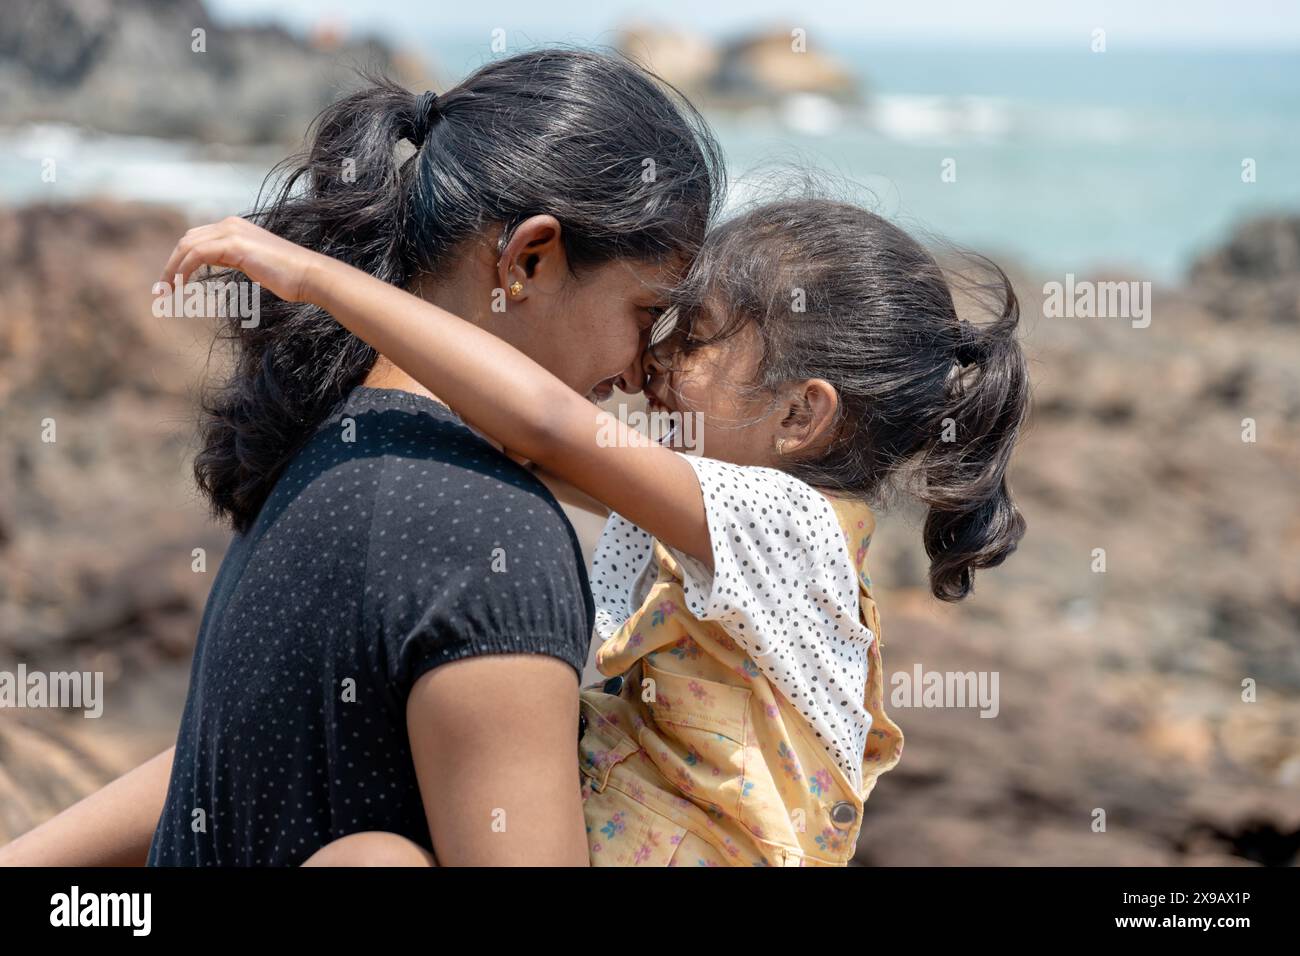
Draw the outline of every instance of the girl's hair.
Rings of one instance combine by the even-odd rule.
[[[898,227],[857,206],[823,199],[790,199],[760,205],[727,221],[712,233],[677,294],[678,329],[688,330],[702,309],[713,308],[725,319],[719,331],[685,346],[676,335],[673,348],[696,349],[732,335],[751,322],[758,329],[763,351],[753,387],[759,394],[774,394],[787,383],[820,377],[835,387],[839,397],[830,446],[817,458],[790,457],[784,469],[807,483],[836,493],[877,500],[896,478],[929,507],[924,529],[932,592],[942,600],[957,601],[971,592],[974,569],[997,566],[1015,549],[1026,525],[1010,494],[1005,472],[1028,407],[1027,367],[1017,337],[1019,306],[1008,277],[997,265],[982,259],[996,279],[976,290],[978,299],[992,297],[993,320],[980,325],[959,321],[948,279],[932,255]]]
[[[249,218],[276,234],[404,288],[422,272],[448,266],[462,241],[497,228],[502,250],[515,226],[532,215],[551,214],[561,223],[564,248],[573,269],[622,258],[659,262],[695,256],[723,191],[721,153],[699,114],[670,87],[624,58],[585,51],[543,49],[491,62],[439,97],[417,95],[384,78],[366,77],[370,85],[330,106],[317,119],[308,149],[276,167],[277,186]],[[377,354],[314,306],[284,302],[263,290],[258,325],[245,329],[236,318],[224,329],[236,344],[230,378],[205,396],[195,475],[215,514],[242,532],[250,527],[284,467],[341,399],[364,379]],[[417,149],[412,153],[398,149],[404,139]]]

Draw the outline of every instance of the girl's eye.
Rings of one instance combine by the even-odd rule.
[[[710,341],[707,336],[697,335],[694,330],[694,325],[679,331],[680,340],[685,347],[690,348],[702,347],[709,344]]]

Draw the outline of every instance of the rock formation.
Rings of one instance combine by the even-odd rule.
[[[163,137],[187,137],[224,144],[297,143],[312,118],[355,81],[355,68],[383,69],[411,82],[420,67],[374,40],[345,41],[322,31],[311,42],[278,27],[229,27],[211,19],[201,0],[7,0],[0,22],[0,115],[6,123],[58,120],[106,131]]]
[[[884,517],[871,559],[883,615],[886,676],[922,670],[999,673],[999,716],[986,720],[973,709],[890,708],[908,738],[903,761],[877,785],[868,804],[858,859],[871,864],[1082,864],[1295,863],[1300,843],[1300,516],[1295,487],[1300,462],[1300,341],[1297,337],[1300,219],[1249,222],[1199,261],[1182,287],[1156,289],[1151,327],[1135,330],[1126,320],[1042,318],[1042,277],[1019,276],[1036,406],[1011,476],[1030,526],[1021,548],[1002,568],[978,575],[975,596],[953,608],[929,599],[917,528],[922,516],[901,509]],[[0,712],[0,841],[26,828],[174,740],[197,622],[227,534],[209,522],[190,479],[195,389],[209,367],[210,329],[195,320],[154,319],[149,285],[185,223],[176,214],[147,207],[96,203],[0,211],[0,575],[0,666],[104,669],[108,705],[100,721],[60,712]],[[191,570],[194,548],[206,548],[206,572]],[[41,441],[46,418],[57,423],[57,442]],[[1242,441],[1246,418],[1255,420],[1255,442]]]

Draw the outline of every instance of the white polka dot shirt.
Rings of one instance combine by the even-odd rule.
[[[701,485],[712,546],[713,574],[697,559],[667,547],[680,566],[688,609],[698,620],[718,622],[807,721],[816,736],[856,788],[860,787],[862,758],[872,719],[864,704],[871,630],[860,620],[857,575],[834,510],[826,497],[809,485],[777,469],[743,466],[678,452],[692,464]],[[604,528],[594,556],[591,578],[598,636],[608,640],[643,601],[657,576],[651,536],[614,512]]]

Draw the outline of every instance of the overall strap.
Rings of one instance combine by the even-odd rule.
[[[903,732],[884,709],[884,677],[882,656],[883,640],[878,609],[872,594],[872,584],[867,568],[867,556],[875,526],[874,516],[865,502],[842,499],[831,499],[832,506],[839,520],[858,580],[861,619],[875,636],[868,650],[868,671],[864,703],[873,720],[864,751],[861,799],[866,800],[880,775],[893,768],[901,757],[904,741]]]

